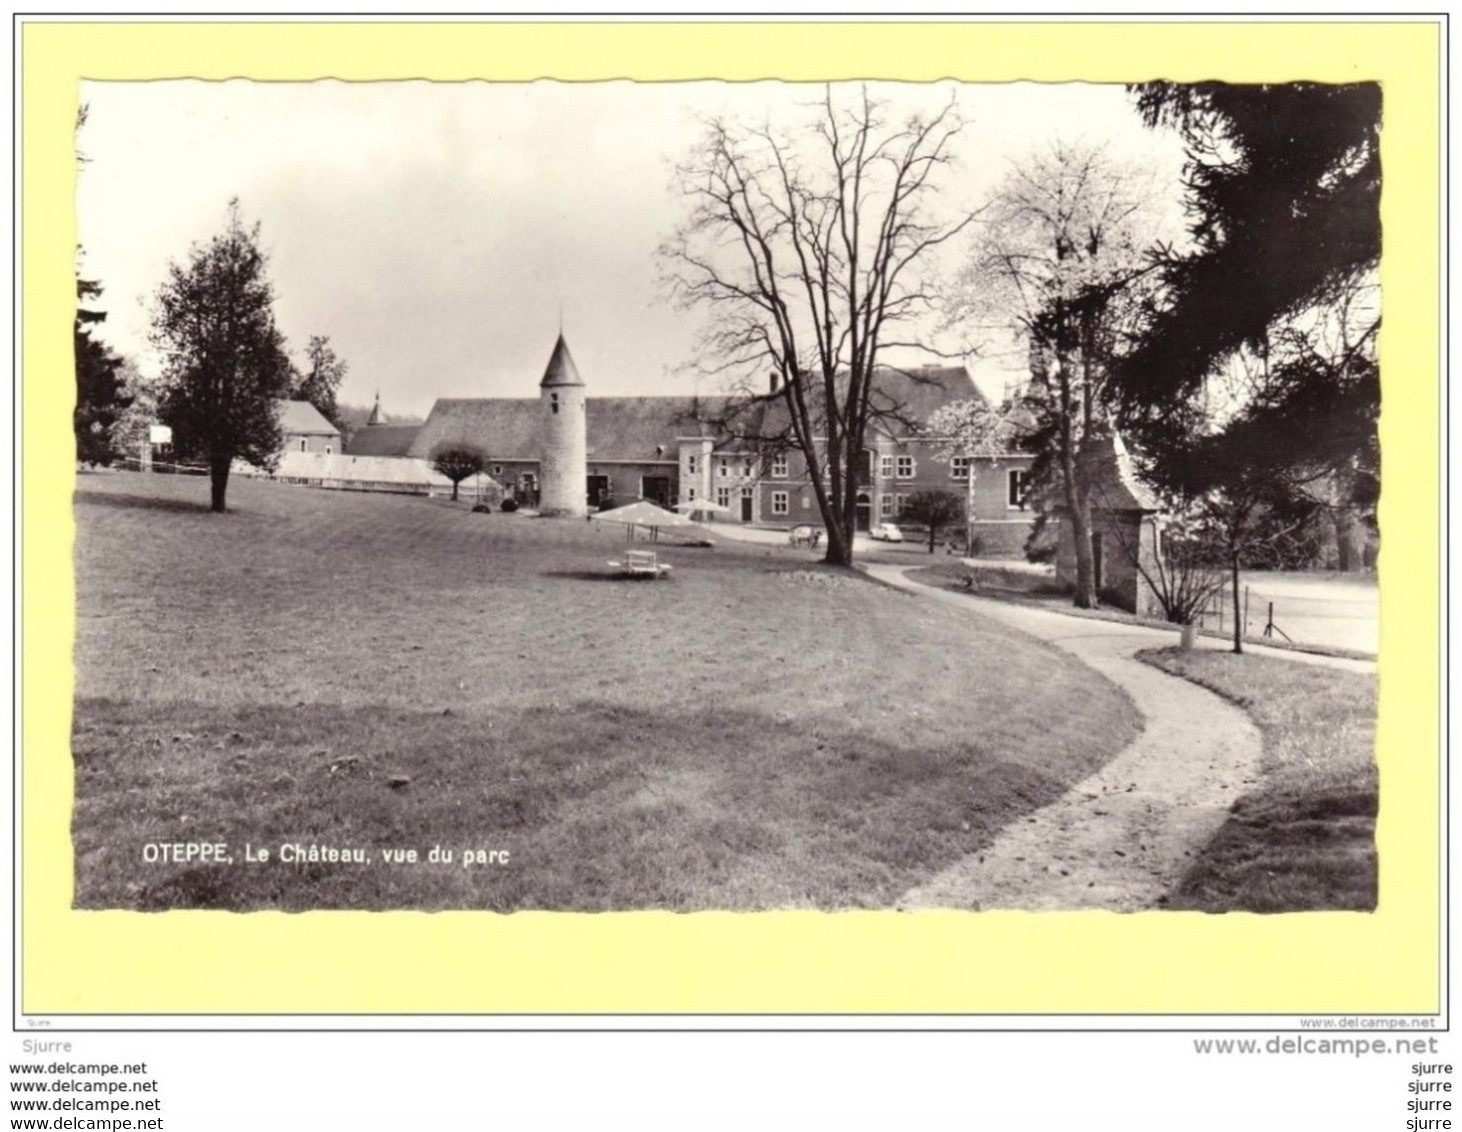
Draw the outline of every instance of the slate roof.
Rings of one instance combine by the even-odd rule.
[[[585,384],[578,372],[562,333],[560,334],[540,384],[541,387],[581,386]]]
[[[713,434],[699,419],[716,410],[725,398],[669,397],[609,397],[587,399],[588,461],[647,461],[679,459],[674,442],[679,437]],[[489,461],[538,461],[540,457],[540,404],[537,398],[494,398],[486,399],[438,399],[408,450],[408,456],[428,458],[435,449],[454,444],[472,444],[484,450]]]
[[[344,448],[346,455],[402,457],[407,455],[422,425],[370,425],[356,431]]]
[[[677,460],[675,440],[695,435],[716,439],[718,451],[754,447],[754,440],[727,439],[728,431],[743,436],[774,438],[788,434],[786,405],[779,399],[749,401],[745,398],[684,396],[587,397],[588,462]],[[405,454],[422,459],[441,447],[466,443],[483,449],[489,461],[538,461],[540,457],[540,401],[536,398],[439,398]],[[895,436],[907,435],[939,407],[954,400],[983,399],[965,367],[919,367],[907,370],[879,367],[871,404],[877,413],[888,415],[873,426]],[[566,373],[579,378],[561,337],[543,383],[567,384]]]
[[[279,421],[282,432],[288,435],[322,435],[339,436],[339,430],[333,425],[308,401],[284,400],[279,403]]]
[[[874,391],[869,403],[874,410],[891,418],[874,426],[895,435],[909,431],[904,426],[906,422],[922,424],[939,408],[952,402],[970,400],[986,403],[986,399],[975,384],[967,369],[962,366],[923,366],[900,369],[881,367],[875,372]]]
[[[1097,506],[1117,510],[1136,510],[1154,513],[1160,509],[1156,498],[1137,476],[1132,460],[1120,436],[1114,433],[1109,437],[1096,441],[1090,450],[1099,470],[1093,486],[1092,499]]]
[[[1106,511],[1156,513],[1160,508],[1155,496],[1138,478],[1130,456],[1120,436],[1114,434],[1104,438],[1094,438],[1084,449],[1084,456],[1096,473],[1092,476],[1091,502],[1093,509]],[[1058,515],[1066,512],[1066,506],[1058,497],[1053,508]]]
[[[870,402],[873,415],[869,429],[893,437],[905,437],[915,433],[934,411],[948,403],[965,400],[986,401],[965,367],[920,366],[907,368],[877,367]],[[737,420],[737,431],[771,437],[791,433],[788,424],[789,411],[784,401],[779,399],[746,404]],[[821,384],[819,380],[811,385],[810,392],[816,403],[812,406],[815,433],[820,436],[826,431],[821,422]]]

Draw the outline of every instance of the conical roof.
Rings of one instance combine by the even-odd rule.
[[[379,392],[376,395],[374,406],[367,421],[367,426],[383,426],[387,421],[381,411],[380,405]]]
[[[562,333],[561,332],[540,384],[541,387],[583,386],[585,384],[579,374]]]

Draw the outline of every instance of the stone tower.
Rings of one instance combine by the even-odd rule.
[[[587,459],[586,390],[561,332],[540,384],[540,515],[584,517],[587,513]]]

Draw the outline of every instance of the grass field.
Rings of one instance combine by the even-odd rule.
[[[1373,747],[1376,712],[1376,676],[1319,667],[1275,658],[1217,652],[1164,650],[1140,654],[1146,662],[1207,687],[1249,711],[1264,738],[1263,777],[1255,790],[1236,799],[1229,818],[1168,902],[1170,907],[1208,911],[1241,910],[1275,912],[1321,909],[1374,910],[1377,898],[1377,861],[1373,835],[1378,803]]]
[[[990,622],[977,632],[922,603],[785,549],[730,545],[664,550],[675,574],[665,581],[624,581],[605,565],[625,544],[621,527],[469,511],[446,501],[327,492],[243,480],[230,486],[230,515],[209,514],[204,480],[120,473],[82,477],[77,494],[76,904],[83,907],[676,909],[886,906],[909,886],[989,841],[998,829],[1051,800],[1113,755],[1135,734],[1135,709],[1118,690],[1058,651]],[[226,842],[231,863],[146,862],[149,843]],[[282,847],[360,850],[369,863],[280,861]],[[509,861],[463,865],[464,850],[509,852]],[[271,851],[270,862],[245,863],[244,846]],[[454,854],[451,865],[426,860],[434,845]],[[389,861],[395,850],[417,852],[416,863]]]

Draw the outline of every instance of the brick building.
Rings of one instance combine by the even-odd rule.
[[[804,455],[787,441],[786,407],[779,400],[684,396],[595,397],[592,372],[585,377],[585,502],[590,507],[648,499],[668,508],[685,501],[707,499],[725,509],[714,521],[779,526],[821,522]],[[919,491],[940,490],[973,500],[974,530],[982,554],[1020,556],[1033,519],[1023,494],[1031,456],[1015,452],[976,461],[972,491],[965,462],[940,459],[938,438],[921,434],[919,427],[938,408],[953,401],[983,398],[964,367],[921,367],[907,370],[881,369],[876,379],[875,416],[859,468],[856,517],[860,531],[884,521],[898,522],[910,496]],[[405,454],[423,459],[445,446],[469,444],[484,452],[491,476],[525,503],[535,506],[539,499],[545,438],[550,435],[544,397],[438,399]]]

